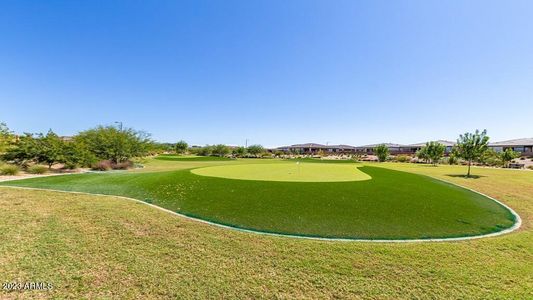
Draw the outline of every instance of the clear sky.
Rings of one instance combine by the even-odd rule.
[[[486,128],[493,141],[533,136],[533,1],[375,1],[248,0],[236,1],[13,1],[0,1],[0,119],[17,132],[43,132],[50,128],[62,135],[70,135],[93,126],[121,121],[127,126],[149,131],[155,140],[173,142],[182,138],[192,144],[223,143],[237,145],[246,142],[274,146],[304,142],[362,144],[381,142],[413,143],[435,139],[455,139],[462,132]]]

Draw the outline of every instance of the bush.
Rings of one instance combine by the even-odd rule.
[[[47,172],[48,170],[49,169],[45,166],[39,165],[33,165],[29,167],[28,167],[26,171],[31,174],[43,174]]]
[[[116,164],[112,164],[112,169],[117,170],[125,170],[130,168],[133,167],[133,162],[129,161],[124,161],[126,162],[121,162]]]
[[[527,167],[528,169],[533,170],[533,165],[531,165]]]
[[[406,155],[397,155],[395,158],[396,161],[399,162],[405,163],[406,162],[410,162],[411,158],[410,156]]]
[[[112,162],[109,160],[104,160],[98,162],[91,167],[92,170],[103,171],[107,171],[111,169],[112,167]]]
[[[14,165],[4,165],[0,167],[0,175],[16,175],[18,174],[20,170],[18,166]]]
[[[65,162],[63,168],[64,169],[69,170],[73,170],[78,168],[78,165],[76,163],[72,162],[68,161],[70,162]]]

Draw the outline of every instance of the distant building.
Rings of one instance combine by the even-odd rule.
[[[298,144],[276,148],[275,150],[290,153],[306,155],[314,155],[322,152],[325,154],[361,154],[374,155],[374,149],[381,144],[373,144],[360,146],[342,145],[326,145],[315,143],[306,143],[304,144]],[[513,151],[520,152],[522,156],[533,156],[533,138],[524,138],[522,139],[518,139],[493,143],[489,143],[489,148],[493,148],[497,153],[505,150],[510,147]],[[390,153],[394,155],[403,154],[413,155],[424,146],[427,144],[425,143],[420,143],[404,145],[393,143],[384,143],[388,148]],[[456,142],[444,140],[436,140],[445,146],[445,153],[450,153],[456,144]]]
[[[509,148],[516,152],[520,152],[522,156],[533,156],[533,138],[523,138],[521,139],[516,139],[504,141],[499,142],[489,143],[489,147],[495,151],[500,152],[504,151]]]

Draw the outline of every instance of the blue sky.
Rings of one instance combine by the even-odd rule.
[[[155,140],[173,142],[182,138],[192,144],[244,144],[245,140],[269,146],[306,142],[361,144],[380,142],[412,143],[434,139],[455,139],[462,132],[486,128],[493,141],[533,136],[533,1],[298,1],[292,0],[244,1],[1,1],[0,6],[0,119],[17,132],[42,132],[51,128],[61,135],[69,135],[96,125],[122,121],[125,125],[150,132]]]

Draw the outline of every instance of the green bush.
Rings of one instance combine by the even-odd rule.
[[[18,174],[20,170],[18,166],[14,165],[4,165],[0,167],[0,175],[16,175]]]
[[[47,172],[48,170],[49,169],[45,166],[39,165],[33,165],[27,168],[27,172],[31,174],[43,174]]]
[[[405,162],[409,162],[411,161],[411,157],[407,155],[398,155],[395,157],[395,161],[405,163]]]

